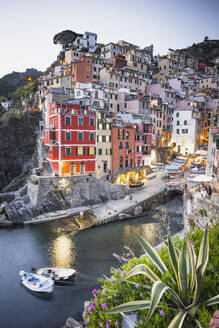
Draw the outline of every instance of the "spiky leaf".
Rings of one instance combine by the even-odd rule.
[[[185,254],[184,256],[185,250],[185,243],[184,241],[180,254],[178,264],[178,273],[180,289],[184,291],[184,293],[187,289],[187,276],[186,265]]]
[[[197,263],[197,267],[199,267],[201,263],[203,263],[202,270],[202,276],[206,268],[208,262],[209,252],[209,233],[207,228],[204,232],[202,239],[201,245],[200,246],[198,259]]]
[[[151,301],[149,311],[147,316],[147,320],[149,320],[158,304],[161,298],[165,292],[166,291],[170,288],[169,287],[165,285],[162,281],[156,281],[153,286],[152,288],[151,297]]]
[[[187,314],[188,313],[184,311],[180,311],[174,319],[173,319],[168,327],[169,328],[181,328],[183,324],[185,318]]]
[[[110,314],[114,314],[124,312],[128,312],[140,310],[144,310],[150,307],[150,300],[146,301],[147,300],[140,300],[142,301],[138,301],[128,302],[115,307],[110,310],[109,310],[104,313]]]
[[[174,272],[177,283],[178,288],[179,290],[179,286],[178,271],[178,257],[175,249],[170,236],[168,234],[168,249],[170,261]]]
[[[216,304],[218,304],[219,302],[219,295],[216,296],[206,301],[206,305],[209,306]]]
[[[194,250],[189,240],[189,237],[187,237],[187,254],[190,264],[191,272],[190,289],[192,291],[195,285],[195,277],[196,261],[196,255]]]
[[[124,278],[123,281],[124,281],[132,277],[133,276],[142,274],[147,276],[148,278],[154,282],[161,279],[146,265],[144,264],[138,264],[140,265],[136,265]]]
[[[146,253],[147,255],[159,270],[162,274],[166,273],[168,270],[167,268],[156,251],[142,236],[138,235],[137,236],[137,237],[142,247]]]

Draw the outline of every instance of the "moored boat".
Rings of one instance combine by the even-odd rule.
[[[50,293],[53,291],[54,285],[54,281],[51,279],[37,274],[25,272],[26,271],[20,271],[19,274],[20,275],[22,280],[22,284],[29,289],[33,291],[40,292]]]
[[[142,182],[137,182],[139,183],[135,183],[129,184],[129,188],[137,188],[142,186],[145,184]]]
[[[52,279],[56,281],[66,280],[74,276],[76,272],[76,270],[67,268],[57,268],[49,267],[45,267],[43,268],[35,269],[33,270],[37,273],[35,274],[41,275],[48,278]]]

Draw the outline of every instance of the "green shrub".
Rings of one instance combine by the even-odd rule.
[[[160,273],[158,269],[147,256],[144,255],[139,258],[133,258],[123,265],[118,269],[111,269],[111,279],[98,279],[102,284],[102,291],[98,290],[96,295],[91,298],[89,312],[86,320],[86,324],[88,328],[105,327],[121,327],[121,314],[110,314],[105,312],[117,306],[128,302],[150,300],[151,296],[151,291],[153,284],[150,279],[145,276],[139,274],[132,277],[124,281],[124,277],[137,265],[145,263],[158,277]],[[203,328],[209,327],[210,319],[217,308],[217,305],[206,307],[206,301],[219,293],[219,256],[219,223],[213,227],[209,229],[209,258],[205,273],[202,279],[202,286],[198,305],[191,313],[182,327],[193,328],[196,324],[194,320],[198,319]],[[148,309],[144,309],[138,312],[138,320],[136,324],[138,328],[167,327],[173,319],[178,314],[178,308],[174,305],[171,294],[164,294],[153,314],[147,323]],[[162,281],[177,292],[175,284],[171,277],[174,273],[171,265],[169,261],[168,248],[164,246],[158,253],[169,271],[162,275]],[[198,228],[189,234],[196,253],[198,255],[203,234],[203,232]],[[182,249],[183,241],[178,238],[174,238],[174,246],[178,249]],[[193,296],[192,292],[187,291],[187,294],[181,296],[192,301]],[[106,303],[105,309],[101,305]]]

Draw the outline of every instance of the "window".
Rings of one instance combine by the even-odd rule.
[[[103,135],[102,138],[102,142],[106,142],[106,136]]]
[[[95,134],[94,133],[90,133],[89,136],[90,141],[94,141],[95,137]]]
[[[94,147],[88,147],[88,155],[94,155]]]
[[[94,122],[94,118],[90,118],[90,123],[89,121],[90,125],[90,126],[94,126],[95,125]]]
[[[179,112],[176,112],[176,117],[179,117]]]
[[[71,148],[70,147],[66,147],[65,150],[65,154],[66,156],[70,156],[71,154]]]
[[[78,124],[79,126],[83,126],[83,118],[80,118],[79,116],[78,120]]]
[[[178,128],[177,130],[177,134],[180,134],[180,130]]]
[[[125,101],[124,108],[127,108],[127,103]]]
[[[184,120],[184,125],[187,125],[187,120]]]
[[[126,139],[129,140],[129,131],[126,131]]]
[[[120,168],[123,168],[123,157],[120,157]]]
[[[180,125],[180,121],[177,121],[177,126],[179,126]]]
[[[66,141],[70,141],[71,139],[71,133],[70,132],[66,132],[65,135],[65,139]]]
[[[119,147],[119,149],[123,149],[123,144],[124,143],[120,142]]]
[[[102,149],[100,149],[102,148],[98,149],[98,155],[102,155]]]
[[[182,133],[186,134],[187,132],[188,134],[188,129],[182,129]]]
[[[126,142],[126,149],[129,149],[129,142]]]
[[[76,147],[76,155],[85,155],[85,148],[83,147]]]
[[[83,134],[84,133],[80,132],[78,134],[78,140],[81,141],[83,140]]]
[[[65,125],[71,125],[71,117],[67,116],[66,118],[65,116]]]
[[[66,106],[67,108],[66,104],[62,104],[62,109],[63,111],[66,110]]]

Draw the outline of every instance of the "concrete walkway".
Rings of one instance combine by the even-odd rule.
[[[101,225],[102,220],[106,222],[108,221],[110,222],[112,218],[125,211],[136,206],[137,205],[148,198],[161,192],[165,189],[166,185],[165,181],[160,178],[164,174],[164,170],[159,170],[161,171],[156,172],[156,177],[152,179],[145,182],[145,186],[140,189],[135,191],[129,195],[125,196],[125,198],[117,200],[112,200],[108,202],[100,204],[89,206],[83,206],[76,208],[71,208],[69,209],[46,213],[25,221],[24,224],[26,225],[43,223],[44,222],[50,222],[59,219],[72,217],[79,214],[82,212],[91,210],[93,214]]]
[[[161,192],[165,189],[166,185],[165,181],[160,178],[164,174],[164,170],[159,170],[161,171],[156,172],[156,177],[150,180],[146,180],[145,186],[122,199],[118,200],[112,200],[97,207],[93,210],[93,214],[97,217],[98,221],[105,221],[109,220],[120,213],[122,213],[127,210],[139,204],[143,201],[152,196]]]

